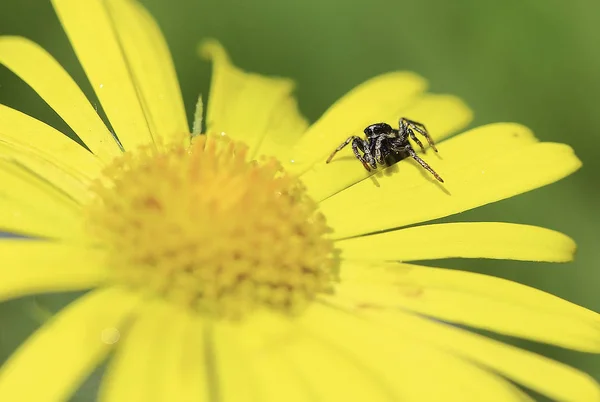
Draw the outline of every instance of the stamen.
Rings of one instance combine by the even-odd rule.
[[[327,236],[329,229],[315,202],[307,196],[305,188],[297,177],[289,175],[275,159],[247,160],[247,149],[244,145],[219,137],[199,135],[189,149],[176,146],[166,149],[147,147],[125,154],[106,169],[103,176],[93,187],[96,197],[95,202],[88,208],[91,233],[105,249],[116,280],[133,288],[188,306],[201,313],[222,317],[241,317],[255,308],[266,307],[290,313],[300,310],[319,293],[330,290],[334,266],[333,243]]]

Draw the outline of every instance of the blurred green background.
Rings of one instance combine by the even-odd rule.
[[[291,77],[299,83],[297,93],[302,111],[313,121],[335,100],[357,84],[377,74],[393,70],[413,70],[428,78],[433,92],[445,92],[461,96],[475,111],[473,126],[496,121],[514,121],[529,125],[541,140],[566,142],[573,146],[584,163],[583,169],[567,179],[546,188],[454,217],[461,220],[495,220],[535,224],[559,230],[573,237],[579,245],[576,262],[560,265],[494,261],[442,261],[435,264],[472,270],[511,279],[543,289],[596,311],[600,311],[600,215],[598,211],[600,191],[600,76],[600,2],[596,0],[568,2],[556,0],[507,0],[500,2],[473,0],[380,0],[366,1],[312,0],[292,1],[270,0],[239,1],[229,0],[145,0],[145,4],[159,22],[171,48],[189,115],[199,93],[208,94],[210,65],[196,57],[196,46],[202,38],[213,37],[222,41],[237,64],[251,71]],[[57,57],[90,95],[90,89],[47,0],[0,0],[0,34],[24,35],[39,43]],[[68,127],[25,85],[0,66],[0,102],[24,111],[68,132]],[[37,324],[22,317],[29,311],[29,300],[0,304],[0,360]],[[600,358],[517,341],[519,345],[528,347],[583,369],[600,381]],[[65,302],[60,296],[44,296],[37,299],[41,304],[56,307]]]

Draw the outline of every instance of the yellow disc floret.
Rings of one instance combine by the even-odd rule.
[[[330,290],[334,262],[332,241],[327,238],[328,229],[323,215],[318,212],[316,203],[308,197],[302,184],[296,177],[285,172],[274,158],[248,162],[247,149],[244,145],[222,138],[202,135],[188,149],[177,145],[170,148],[148,147],[126,153],[106,168],[102,178],[92,186],[97,199],[88,207],[91,234],[107,252],[107,258],[116,280],[130,287],[186,305],[201,313],[222,317],[239,317],[256,308],[265,306],[292,313],[303,307],[319,293]]]

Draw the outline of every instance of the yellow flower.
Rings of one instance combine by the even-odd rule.
[[[53,0],[54,7],[117,137],[117,141],[75,83],[48,53],[23,37],[0,37],[0,61],[27,82],[74,130],[90,151],[38,120],[0,105],[0,229],[39,238],[35,240],[3,239],[0,243],[0,300],[38,293],[92,289],[37,330],[0,368],[0,401],[58,401],[67,399],[96,366],[111,354],[98,396],[101,401],[459,401],[531,401],[514,382],[556,399],[567,401],[600,401],[600,387],[589,376],[562,364],[448,324],[455,323],[587,352],[600,352],[600,319],[598,314],[538,290],[485,275],[406,263],[411,261],[452,257],[553,261],[570,261],[576,245],[566,236],[548,229],[505,223],[457,223],[410,226],[494,202],[554,182],[578,169],[581,164],[567,145],[538,142],[526,127],[510,123],[492,124],[469,131],[439,144],[439,156],[421,155],[446,181],[441,185],[410,159],[374,174],[368,173],[346,148],[328,165],[323,161],[346,137],[377,121],[395,122],[401,115],[426,122],[436,141],[467,125],[472,113],[456,97],[427,94],[424,79],[410,73],[391,73],[371,79],[341,98],[311,127],[297,111],[290,81],[246,73],[233,66],[219,44],[209,42],[202,51],[215,62],[205,134],[191,140],[177,80],[165,42],[151,17],[136,2],[124,0]]]

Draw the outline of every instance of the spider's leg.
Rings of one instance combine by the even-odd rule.
[[[434,142],[426,128],[425,125],[416,121],[412,120],[402,117],[400,120],[399,125],[408,129],[412,129],[416,131],[422,135],[426,138],[429,144],[435,152],[438,152]]]
[[[384,157],[383,157],[381,149],[383,144],[383,141],[388,138],[387,137],[382,135],[382,136],[377,137],[376,141],[375,142],[374,150],[375,156],[374,154],[375,161],[381,165],[385,165]]]
[[[444,183],[444,181],[427,163],[418,156],[412,148],[413,147],[407,147],[406,150],[413,159],[418,163],[425,169],[431,173],[439,182]]]
[[[359,139],[360,141],[360,137],[355,136],[351,136],[348,138],[333,151],[326,161],[326,163],[330,163],[333,158],[337,152],[338,152],[346,146],[352,142],[356,139]]]
[[[426,152],[424,147],[420,140],[418,139],[412,129],[408,128],[407,130],[410,137],[421,149],[424,154]]]
[[[364,140],[358,137],[355,137],[352,142],[352,148],[357,159],[359,159],[367,171],[375,170],[377,167],[369,148],[367,141]],[[363,152],[362,156],[359,151]]]
[[[400,119],[405,122],[409,125],[416,126],[421,128],[426,131],[427,131],[425,126],[424,124],[404,117]]]
[[[403,143],[407,141],[408,135],[407,128],[408,130],[408,128],[405,123],[404,124],[402,119],[400,120],[399,129],[397,130],[393,130],[394,135],[395,133],[396,141],[399,141]]]

